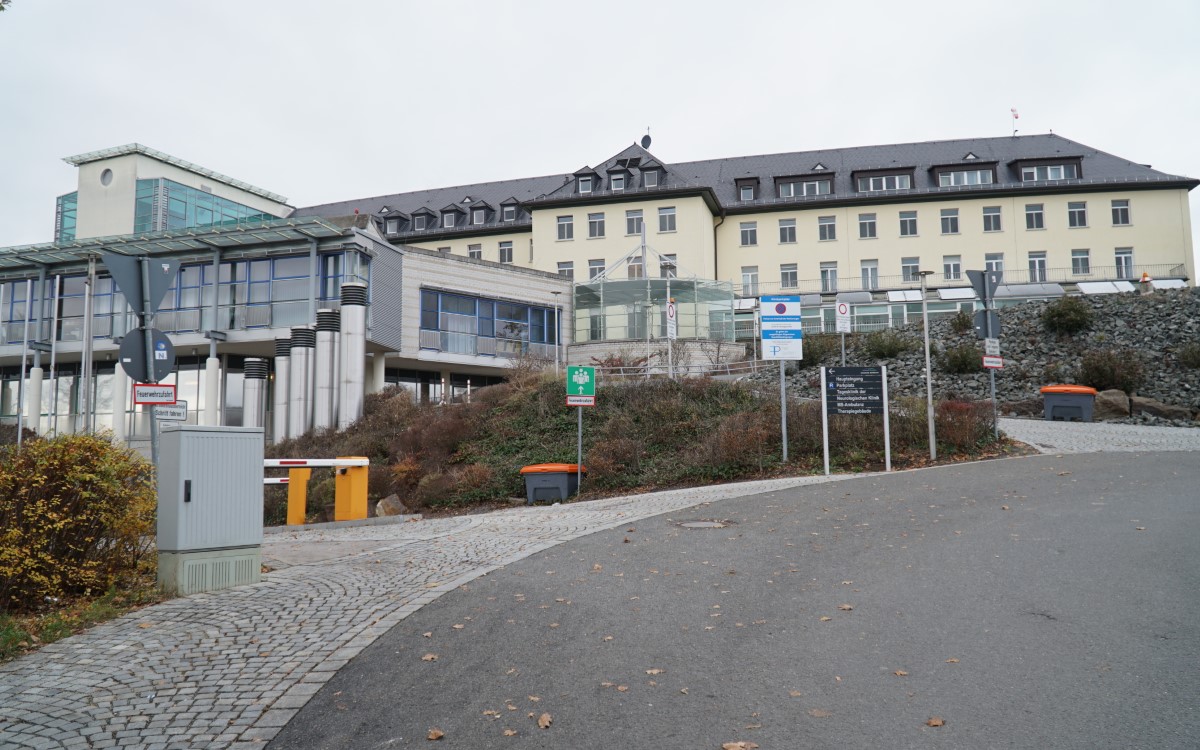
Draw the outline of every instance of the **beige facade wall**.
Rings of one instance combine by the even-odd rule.
[[[78,169],[78,197],[76,239],[82,239],[133,233],[134,227],[136,188],[136,180],[165,178],[250,207],[275,216],[284,217],[291,211],[291,207],[272,201],[204,176],[141,154],[133,153],[81,164]],[[112,170],[112,181],[106,186],[101,182],[105,170]]]
[[[1064,270],[1072,281],[1072,250],[1090,250],[1091,278],[1113,278],[1116,248],[1133,248],[1134,267],[1186,264],[1192,256],[1186,190],[1159,190],[1016,197],[998,196],[985,198],[785,211],[730,216],[718,230],[720,253],[718,278],[741,283],[743,267],[758,267],[762,293],[774,293],[779,287],[781,264],[795,263],[800,282],[818,280],[822,263],[836,262],[843,288],[857,287],[863,261],[876,261],[882,288],[899,284],[902,258],[919,258],[920,268],[936,271],[940,280],[946,256],[959,256],[962,269],[983,269],[987,253],[1002,253],[1005,269],[1026,271],[1030,252],[1045,252],[1047,271]],[[1114,226],[1112,222],[1112,200],[1129,200],[1130,225]],[[1086,203],[1087,227],[1073,228],[1068,223],[1068,203]],[[1026,204],[1042,204],[1044,229],[1026,230]],[[1001,231],[984,231],[983,207],[1001,208]],[[941,233],[941,210],[958,209],[958,234]],[[876,215],[876,238],[859,238],[859,215]],[[916,211],[917,235],[900,236],[900,213]],[[757,245],[741,245],[740,229],[743,222],[757,222]],[[834,216],[837,239],[820,241],[819,218]],[[780,219],[796,221],[796,243],[780,243]]]
[[[587,281],[590,260],[604,260],[606,268],[640,245],[640,235],[627,233],[626,211],[641,210],[646,227],[647,245],[662,255],[675,255],[679,274],[710,278],[714,271],[713,216],[701,197],[647,199],[589,206],[550,208],[533,211],[533,268],[556,273],[560,262],[572,262],[576,281]],[[604,213],[605,235],[601,238],[589,238],[589,214]],[[561,215],[573,217],[573,240],[558,240],[558,219]],[[675,208],[675,230],[660,231],[659,208]],[[650,275],[657,276],[658,272],[651,261]]]
[[[511,242],[513,249],[513,264],[524,267],[530,267],[530,245],[531,233],[528,224],[518,231],[475,237],[447,239],[434,237],[424,238],[405,238],[404,242],[411,246],[433,251],[447,252],[452,255],[468,257],[471,245],[479,245],[483,261],[500,262],[500,243]]]

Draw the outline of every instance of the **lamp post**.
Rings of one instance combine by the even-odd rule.
[[[927,411],[930,457],[932,461],[936,461],[937,455],[936,442],[935,419],[932,390],[928,308],[926,296],[927,290],[927,277],[935,272],[923,270],[919,272],[921,287],[921,294],[925,363],[925,376],[927,396]]]
[[[559,324],[560,316],[559,309],[559,296],[563,292],[559,291],[551,291],[554,298],[554,307],[555,311],[554,324],[555,350],[555,371],[556,379],[559,375],[560,369],[560,360],[559,351],[561,334]]]

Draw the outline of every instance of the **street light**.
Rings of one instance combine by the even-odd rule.
[[[930,457],[932,462],[937,460],[935,423],[932,389],[928,309],[926,296],[927,288],[927,277],[933,274],[933,271],[919,271],[921,286],[921,296],[924,341],[925,367],[925,376],[927,396],[927,411]]]
[[[559,350],[561,334],[559,327],[559,296],[563,292],[559,291],[552,291],[554,298],[555,313],[554,324],[555,348],[555,371],[556,379],[559,375],[560,369],[560,361]]]

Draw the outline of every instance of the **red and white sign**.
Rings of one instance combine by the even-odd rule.
[[[1002,357],[998,356],[983,356],[982,364],[984,368],[995,369],[1003,369],[1004,365]]]
[[[595,396],[566,395],[566,405],[569,406],[581,407],[586,406],[595,406]]]
[[[149,404],[172,405],[177,402],[176,385],[134,383],[133,388],[133,403],[138,404]]]

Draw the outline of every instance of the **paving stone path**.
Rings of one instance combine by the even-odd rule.
[[[709,502],[826,481],[822,476],[701,487],[561,506],[521,508],[490,514],[378,526],[308,530],[267,535],[263,557],[272,560],[272,550],[306,544],[341,543],[353,554],[283,568],[269,573],[261,584],[173,600],[135,612],[0,667],[0,748],[237,748],[262,747],[337,670],[395,624],[434,599],[486,573],[547,548],[584,535]],[[1046,452],[1200,450],[1200,429],[1001,420],[1005,432]],[[688,512],[703,519],[702,507]]]

